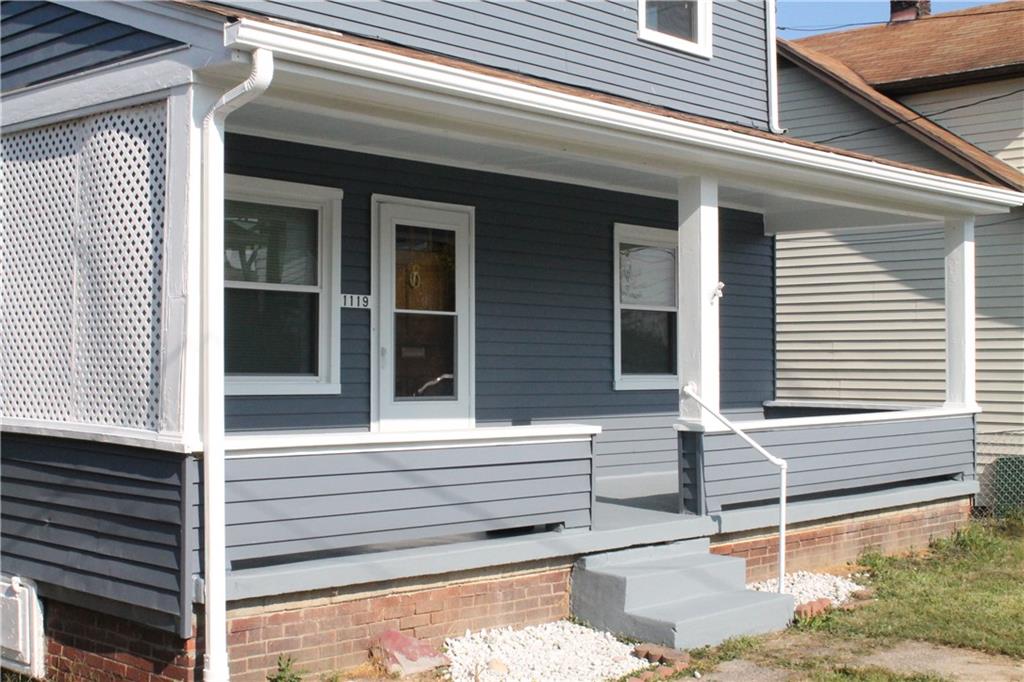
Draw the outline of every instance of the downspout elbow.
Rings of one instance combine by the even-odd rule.
[[[787,132],[779,123],[779,99],[776,12],[776,0],[766,0],[766,57],[768,112],[768,128],[771,133],[781,135]]]
[[[252,54],[252,69],[247,79],[222,95],[209,111],[204,118],[203,127],[207,128],[217,122],[223,121],[228,115],[264,93],[269,88],[274,76],[274,58],[272,50],[257,48]]]

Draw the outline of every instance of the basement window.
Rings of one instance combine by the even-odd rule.
[[[706,58],[712,57],[712,0],[638,0],[638,37],[643,40]]]

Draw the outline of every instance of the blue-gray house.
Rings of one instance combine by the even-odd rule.
[[[280,653],[294,653],[305,670],[328,671],[359,663],[375,633],[396,628],[435,641],[470,628],[554,620],[573,612],[596,625],[681,647],[786,625],[793,605],[787,597],[744,590],[744,578],[776,570],[782,458],[793,533],[852,533],[850,522],[884,533],[908,513],[924,519],[902,542],[948,531],[967,512],[974,485],[973,220],[1021,204],[1021,194],[997,185],[786,138],[776,124],[774,8],[762,0],[464,1],[11,2],[2,5],[3,215],[0,351],[2,374],[3,573],[6,603],[25,605],[18,642],[3,664],[63,680],[262,680]],[[923,218],[946,224],[947,391],[944,403],[902,410],[774,401],[774,234],[852,226],[883,231]],[[821,560],[801,541],[788,545],[792,566]]]

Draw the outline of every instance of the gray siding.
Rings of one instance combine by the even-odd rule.
[[[844,95],[797,67],[780,60],[779,81],[780,123],[791,136],[815,142],[825,141],[836,136],[858,131],[868,131],[857,135],[826,143],[840,148],[890,159],[967,177],[974,177],[969,172],[926,145],[914,139],[896,127],[890,126],[885,121]]]
[[[974,470],[974,424],[971,416],[888,422],[783,428],[753,433],[752,437],[770,451],[789,462],[788,495],[794,499],[802,496],[836,494],[860,488],[941,478],[971,478]],[[778,497],[778,470],[732,433],[705,434],[702,439],[680,438],[684,462],[695,462],[694,443],[702,440],[702,453],[695,453],[703,460],[704,512],[717,512],[726,507],[775,502]]]
[[[28,577],[39,582],[44,597],[51,586],[66,601],[81,593],[84,605],[186,635],[191,631],[191,567],[181,560],[191,554],[186,544],[185,519],[189,510],[182,497],[189,460],[175,455],[100,443],[4,434],[0,470],[3,484],[2,531],[3,572]]]
[[[82,11],[46,2],[10,0],[0,5],[0,54],[0,89],[5,91],[58,78],[180,44],[175,41],[122,24],[99,18]],[[81,4],[87,9],[88,3]]]
[[[713,58],[708,60],[637,40],[637,0],[569,1],[553,2],[533,0],[452,2],[435,0],[417,2],[376,0],[312,3],[295,1],[235,0],[223,4],[415,48],[489,66],[676,109],[684,112],[764,128],[767,124],[765,5],[761,0],[736,0],[714,3]]]
[[[613,225],[618,221],[672,229],[676,218],[676,202],[602,190],[233,135],[228,138],[228,172],[343,188],[342,290],[354,293],[370,293],[370,194],[379,193],[476,206],[476,397],[478,422],[492,424],[523,424],[568,420],[599,424],[607,429],[595,446],[600,468],[621,474],[650,469],[652,465],[675,466],[676,444],[671,424],[678,410],[675,391],[613,391]],[[722,273],[728,287],[722,305],[723,403],[728,407],[758,410],[762,401],[772,398],[772,240],[763,235],[760,216],[726,209],[722,211]],[[274,397],[232,397],[227,404],[229,429],[316,427],[367,429],[369,418],[369,312],[345,310],[342,323],[342,396]]]
[[[346,550],[480,532],[561,523],[567,528],[589,528],[592,496],[592,461],[590,441],[579,442],[453,447],[437,449],[228,459],[226,472],[227,528],[228,557],[234,568],[285,560],[294,560]],[[201,480],[196,480],[192,527],[196,538],[200,536]]]

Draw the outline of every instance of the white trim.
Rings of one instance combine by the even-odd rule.
[[[963,406],[977,410],[976,389],[976,317],[975,226],[973,217],[959,217],[946,219],[944,230],[945,254],[944,258],[945,278],[946,338],[946,405],[952,407]]]
[[[281,285],[269,284],[265,286],[243,282],[225,281],[225,288],[307,292],[319,294],[318,376],[260,375],[249,376],[225,375],[225,390],[227,395],[341,394],[340,359],[341,348],[340,335],[341,255],[341,210],[343,191],[338,188],[244,176],[225,174],[226,199],[317,210],[319,218],[318,235],[318,283],[314,286]]]
[[[760,432],[794,428],[825,427],[837,425],[935,419],[977,414],[979,409],[942,407],[940,408],[931,408],[849,415],[831,415],[736,422],[734,426],[746,432]],[[710,425],[702,430],[691,422],[680,420],[674,424],[676,431],[704,431],[708,433],[722,433],[730,430],[722,426]]]
[[[682,166],[698,158],[702,165],[755,187],[769,188],[780,193],[816,190],[816,196],[884,210],[914,212],[930,216],[946,214],[1001,213],[1024,201],[1024,194],[989,185],[889,165],[832,152],[630,108],[359,45],[283,25],[244,18],[226,28],[226,44],[243,49],[268,48],[290,62],[282,65],[283,70],[332,81],[336,87],[369,90],[382,101],[404,102],[406,107],[446,106],[454,114],[472,110],[473,120],[486,122],[515,116],[519,129],[534,134],[557,131],[559,136],[544,144],[562,150],[569,148],[606,159],[643,158],[651,172],[679,173]],[[301,63],[322,68],[312,70]]]
[[[648,0],[637,0],[638,22],[637,35],[639,39],[708,59],[712,58],[713,28],[713,15],[712,0],[697,0],[697,17],[695,23],[697,34],[696,40],[692,41],[653,29],[646,27],[646,7]]]
[[[84,8],[81,0],[54,0],[55,3],[111,21],[209,50],[215,50],[223,46],[221,32],[226,21],[224,17],[180,3],[101,1],[91,0]]]
[[[118,444],[179,453],[196,452],[201,449],[201,445],[196,438],[187,438],[183,434],[154,432],[124,427],[81,423],[53,422],[5,417],[0,428],[1,432],[19,433]]]
[[[717,179],[709,177],[681,178],[678,185],[678,293],[679,297],[678,332],[678,365],[680,378],[679,413],[681,418],[706,425],[719,423],[712,411],[719,411],[720,395],[719,301],[720,296],[719,265],[719,216]],[[693,383],[697,391],[710,408],[706,409],[683,393],[682,387]]]
[[[376,370],[371,380],[371,400],[376,406],[371,415],[372,429],[383,431],[419,431],[445,429],[471,428],[475,422],[475,207],[386,195],[374,194],[371,198],[372,233],[376,269],[373,285],[377,302],[371,355],[376,361]],[[458,235],[456,245],[456,310],[458,314],[456,365],[456,399],[432,401],[396,401],[390,398],[393,388],[393,312],[393,245],[384,237],[391,234],[394,225],[385,227],[383,223],[396,211],[393,221],[452,230]],[[387,361],[381,362],[387,352]]]
[[[648,227],[616,222],[614,226],[613,257],[614,357],[614,390],[677,390],[679,385],[678,364],[678,356],[676,360],[676,373],[659,375],[627,375],[622,373],[621,364],[621,314],[622,308],[620,286],[620,246],[622,242],[633,243],[643,246],[667,247],[672,249],[677,270],[679,266],[679,252],[676,232],[668,229]],[[675,306],[648,306],[626,305],[625,309],[638,310],[654,310],[674,313],[677,319],[676,342],[677,355],[680,342],[678,335],[679,296],[678,282],[673,288]]]
[[[929,409],[934,406],[924,403],[913,404],[905,403],[892,403],[845,400],[793,400],[785,399],[781,400],[775,399],[762,402],[763,407],[829,409],[858,409],[876,411],[904,411],[910,409]]]
[[[589,439],[601,433],[601,426],[575,424],[545,424],[501,427],[486,427],[451,430],[432,430],[392,432],[294,431],[274,431],[228,434],[225,439],[225,448],[232,453],[229,458],[281,456],[289,456],[301,454],[359,452],[399,450],[426,450],[447,447],[461,447],[546,442],[569,442]]]

